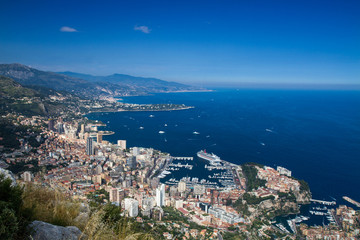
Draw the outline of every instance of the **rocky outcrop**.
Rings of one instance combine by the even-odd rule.
[[[33,221],[29,226],[31,234],[30,237],[34,240],[75,240],[79,239],[82,233],[77,227],[71,226],[65,227],[53,225],[45,222],[39,221]]]
[[[302,204],[309,204],[310,202],[311,196],[311,192],[309,191],[293,191],[294,195],[296,198],[297,203]]]
[[[0,169],[0,175],[4,175],[4,179],[10,179],[12,181],[11,186],[15,186],[17,185],[16,180],[14,175],[11,171],[1,168]]]

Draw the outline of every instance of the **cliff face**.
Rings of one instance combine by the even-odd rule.
[[[259,209],[264,210],[276,212],[286,213],[284,214],[297,212],[299,211],[299,207],[297,203],[288,201],[274,200],[266,200],[259,204]]]
[[[309,204],[310,202],[311,196],[311,192],[309,191],[295,191],[293,192],[296,198],[297,203],[302,204]]]

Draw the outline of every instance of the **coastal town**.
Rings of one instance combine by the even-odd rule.
[[[359,236],[360,213],[352,208],[344,205],[328,211],[332,219],[331,224],[320,226],[309,226],[301,222],[306,220],[305,215],[289,222],[289,227],[273,222],[274,217],[299,213],[301,205],[310,203],[311,199],[310,189],[305,182],[293,178],[290,170],[280,167],[276,169],[258,164],[249,164],[237,165],[222,161],[212,165],[208,163],[207,168],[224,170],[219,176],[226,179],[226,184],[209,184],[207,180],[196,181],[185,178],[163,182],[164,175],[183,165],[175,164],[178,159],[185,167],[185,162],[196,161],[192,156],[184,159],[151,148],[127,147],[125,139],[120,139],[115,143],[104,140],[102,136],[114,133],[100,130],[105,124],[82,117],[71,120],[64,118],[51,119],[39,116],[27,117],[17,114],[2,115],[2,120],[15,129],[22,127],[22,132],[16,129],[14,133],[19,143],[16,147],[9,145],[6,136],[1,137],[0,142],[1,158],[0,167],[12,171],[21,182],[27,182],[59,190],[69,197],[86,203],[111,204],[121,207],[123,214],[142,224],[146,224],[152,227],[159,225],[163,226],[162,237],[166,239],[267,239],[275,238],[303,239],[354,239]]]

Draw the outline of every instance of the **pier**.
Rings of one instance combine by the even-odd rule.
[[[211,171],[212,170],[214,169],[219,170],[225,170],[228,168],[225,166],[213,166],[205,165],[205,168]]]
[[[182,164],[178,163],[176,164],[172,163],[167,166],[171,167],[182,168],[182,167],[192,170],[193,166],[193,165],[186,164]]]
[[[360,203],[346,196],[343,196],[343,199],[353,204],[358,207],[360,207]]]
[[[319,203],[325,205],[332,206],[336,205],[336,202],[334,201],[326,201],[322,200],[310,199],[311,202]]]
[[[175,160],[187,160],[192,161],[193,159],[193,157],[173,157],[170,159]]]

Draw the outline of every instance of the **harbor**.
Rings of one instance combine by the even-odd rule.
[[[191,187],[195,185],[203,185],[207,187],[216,188],[218,189],[223,188],[236,188],[237,186],[234,180],[234,172],[232,168],[234,166],[227,162],[222,160],[214,154],[207,156],[203,151],[197,152],[198,158],[190,157],[192,156],[182,157],[170,157],[168,162],[161,173],[158,177],[164,183],[170,185],[176,185],[181,181],[186,182],[187,186]],[[210,158],[210,157],[217,158],[214,160]],[[204,155],[206,157],[201,157]]]

